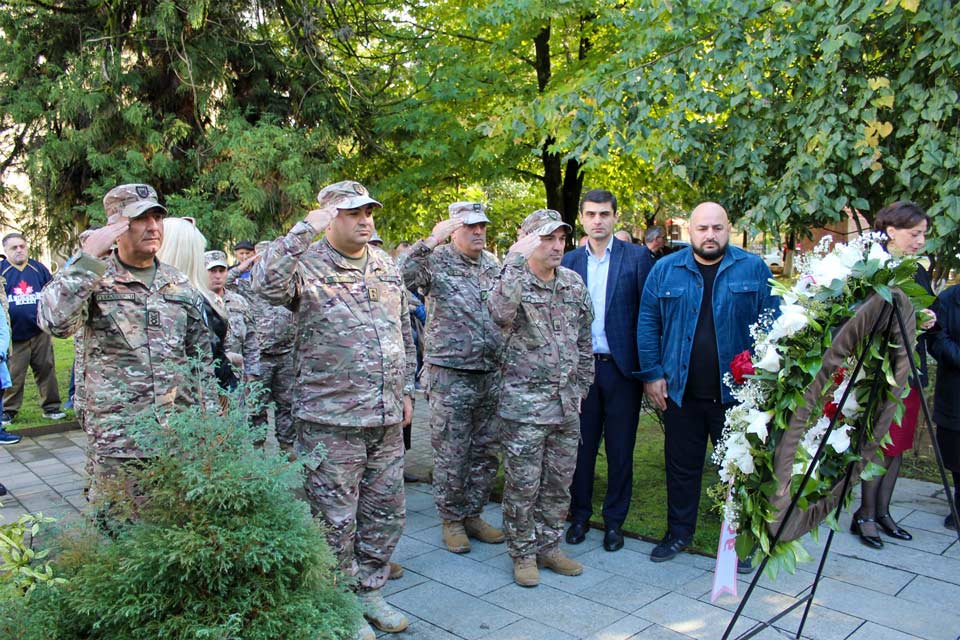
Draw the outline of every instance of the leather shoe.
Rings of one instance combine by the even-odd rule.
[[[861,525],[865,523],[875,523],[875,520],[871,518],[855,518],[851,523],[850,531],[858,535],[862,544],[875,549],[882,549],[884,545],[882,539],[878,536],[870,536],[863,533]]]
[[[911,534],[907,531],[901,528],[892,518],[889,513],[888,513],[877,518],[877,523],[882,531],[888,536],[897,539],[909,541],[913,539]],[[887,526],[890,522],[893,526]]]
[[[689,544],[689,540],[683,538],[679,538],[669,533],[667,533],[658,545],[652,551],[650,557],[651,561],[656,562],[663,562],[671,560]]]
[[[603,548],[609,552],[614,552],[620,550],[624,545],[624,537],[619,527],[608,527],[605,532],[603,543]]]
[[[575,545],[582,543],[585,539],[589,527],[587,522],[573,521],[565,534],[565,539],[568,544]]]

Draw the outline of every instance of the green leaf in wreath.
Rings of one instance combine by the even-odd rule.
[[[754,541],[752,536],[745,536],[738,535],[736,539],[735,547],[738,557],[745,558],[754,548]]]
[[[783,562],[781,556],[777,555],[771,555],[769,558],[765,568],[764,573],[771,582],[775,580],[780,572]]]
[[[768,481],[761,485],[760,490],[765,496],[772,496],[778,491],[779,487],[779,480],[775,477],[771,477]]]
[[[879,295],[886,301],[890,304],[892,301],[892,293],[889,287],[885,285],[881,284],[874,285],[874,291]]]
[[[813,558],[807,551],[800,540],[794,540],[791,544],[794,557],[798,563],[812,562]]]
[[[860,475],[861,480],[866,481],[873,480],[882,476],[886,473],[886,468],[870,460],[861,472]]]
[[[783,555],[783,568],[793,576],[796,572],[797,561],[794,549],[793,548],[794,543],[792,541],[787,547],[786,551]]]

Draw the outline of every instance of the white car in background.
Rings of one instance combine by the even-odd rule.
[[[762,258],[767,265],[772,271],[777,270],[782,270],[783,266],[783,261],[781,252],[778,250],[774,250],[762,255]]]

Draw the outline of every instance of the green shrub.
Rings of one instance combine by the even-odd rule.
[[[258,449],[254,443],[265,435],[248,425],[239,392],[233,395],[227,415],[206,414],[201,407],[166,414],[159,430],[155,419],[133,420],[138,443],[160,454],[146,464],[126,470],[126,479],[138,483],[141,495],[132,520],[124,520],[117,508],[100,510],[110,514],[107,525],[79,527],[57,538],[54,571],[68,580],[66,584],[35,589],[26,603],[0,615],[0,637],[133,640],[160,638],[219,640],[330,639],[351,637],[361,619],[355,597],[343,586],[321,530],[310,516],[307,505],[293,496],[290,489],[302,483],[302,464]],[[132,503],[107,489],[105,507]]]

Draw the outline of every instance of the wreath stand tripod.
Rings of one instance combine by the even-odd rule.
[[[878,313],[867,340],[863,342],[850,379],[854,381],[863,367],[868,352],[882,324],[886,323],[884,335],[899,338],[906,352],[913,380],[920,380],[914,359],[911,332],[907,328],[898,298],[886,303],[885,310],[893,307],[893,313]],[[828,557],[835,532],[835,528],[830,528],[814,579],[806,594],[799,597],[796,602],[767,620],[758,622],[734,640],[746,640],[753,637],[799,607],[805,606],[795,637],[800,639]],[[839,411],[832,418],[810,463],[791,500],[780,525],[770,542],[771,548],[778,543],[787,524],[796,511],[798,502],[813,471],[822,458],[827,441],[840,417]],[[957,505],[954,501],[948,482],[942,457],[933,432],[933,422],[923,389],[919,389],[921,405],[949,506],[955,521],[960,521]],[[748,588],[723,633],[722,640],[727,640],[748,602],[770,558],[766,556],[756,570]],[[841,497],[834,512],[834,521],[838,520],[852,488],[852,480],[856,463],[851,461],[847,467],[842,483]],[[863,406],[877,409],[875,401],[886,385],[886,379],[882,372],[875,372],[868,402]],[[867,425],[872,416],[865,410],[857,424],[857,454],[860,454],[867,435]],[[843,407],[854,385],[849,384],[837,405]],[[888,353],[891,347],[888,339],[886,347]],[[894,317],[897,323],[896,329],[892,326]],[[960,541],[960,529],[957,536]]]

